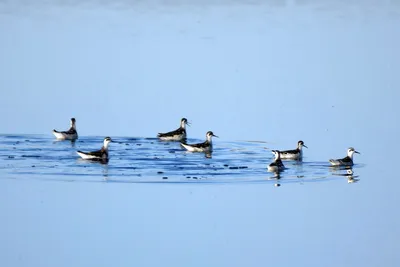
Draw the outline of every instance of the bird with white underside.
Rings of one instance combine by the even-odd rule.
[[[206,134],[206,141],[202,143],[193,144],[181,143],[181,146],[185,148],[187,151],[194,152],[210,152],[213,150],[212,137],[217,137],[212,131],[208,131]]]
[[[82,159],[89,160],[108,160],[109,158],[108,149],[110,142],[114,141],[109,137],[106,137],[103,142],[103,145],[101,149],[96,151],[91,152],[87,152],[77,151],[77,153]]]

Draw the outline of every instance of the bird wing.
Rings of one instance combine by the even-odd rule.
[[[296,149],[292,150],[287,150],[279,152],[282,154],[294,154],[298,153],[298,150]]]
[[[206,141],[202,143],[192,144],[186,144],[192,147],[201,148],[203,148],[209,146],[209,143]]]
[[[176,130],[165,133],[160,133],[159,132],[158,137],[167,137],[183,134],[185,131],[185,129],[181,128],[180,128],[176,129]]]
[[[103,149],[100,150],[91,152],[87,152],[77,151],[83,153],[84,153],[84,154],[96,157],[102,157],[103,153],[104,153]]]

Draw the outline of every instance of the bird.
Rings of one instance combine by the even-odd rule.
[[[272,151],[275,156],[275,160],[271,163],[268,166],[268,171],[270,172],[274,172],[276,173],[280,171],[284,170],[285,167],[284,166],[281,160],[281,152],[278,150],[272,150]]]
[[[100,160],[107,161],[108,159],[108,147],[110,142],[114,142],[113,141],[110,137],[105,137],[103,142],[103,146],[100,150],[92,152],[87,152],[77,151],[77,153],[82,159],[91,160]]]
[[[158,133],[157,137],[161,140],[168,141],[182,141],[186,139],[186,125],[190,125],[186,118],[182,118],[181,120],[180,127],[177,129],[176,130],[165,133]]]
[[[354,153],[361,154],[352,147],[349,147],[347,151],[347,156],[341,159],[330,159],[329,162],[330,162],[332,166],[351,166],[354,164],[353,161],[353,155]]]
[[[212,137],[216,137],[218,138],[212,131],[208,131],[206,134],[206,141],[202,143],[194,144],[187,144],[182,142],[181,145],[182,146],[187,150],[191,152],[211,152],[213,148],[212,141]]]
[[[308,148],[304,143],[304,142],[300,140],[297,144],[297,148],[293,150],[290,150],[280,151],[280,155],[281,159],[286,159],[301,160],[302,158],[302,147],[304,147]]]
[[[54,129],[53,128],[53,133],[58,140],[73,140],[78,139],[78,134],[76,128],[76,122],[75,118],[71,118],[70,121],[71,121],[71,125],[69,130],[67,131],[58,131]]]

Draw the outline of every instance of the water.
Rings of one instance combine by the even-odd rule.
[[[170,142],[160,141],[156,138],[142,138],[114,137],[115,143],[112,143],[110,151],[111,158],[109,162],[103,163],[83,160],[76,154],[76,150],[89,151],[97,150],[101,147],[103,138],[97,137],[81,137],[76,142],[66,141],[57,141],[50,136],[38,135],[0,135],[1,148],[0,153],[1,163],[0,168],[2,177],[8,179],[35,179],[53,181],[92,182],[110,182],[133,183],[143,182],[154,183],[188,183],[192,182],[223,183],[267,183],[277,185],[288,183],[297,183],[301,184],[311,182],[337,180],[347,181],[346,173],[346,169],[331,168],[327,161],[309,161],[306,154],[302,162],[294,161],[285,161],[286,170],[278,174],[267,173],[266,166],[274,160],[268,142],[247,141],[237,142],[216,142],[215,148],[212,154],[187,152],[176,142]],[[355,173],[364,164],[356,164],[352,169]],[[202,141],[195,139],[188,139],[189,144]]]
[[[2,120],[0,134],[0,266],[344,266],[400,266],[400,224],[397,161],[400,130],[398,123],[400,91],[400,6],[398,1],[235,1],[158,1],[17,1],[0,1],[0,92]],[[158,142],[156,133],[175,129],[183,116],[193,123],[188,130],[189,142],[203,141],[206,131],[211,130],[221,138],[215,140],[215,150],[211,158],[183,151],[177,143]],[[278,177],[265,171],[272,158],[271,149],[293,149],[300,138],[307,146],[303,163],[285,162],[287,169]],[[118,142],[111,144],[109,164],[94,163],[80,160],[75,152],[99,149],[105,136],[110,136]],[[336,170],[328,167],[328,159],[344,157],[350,145],[362,153],[355,156],[354,179],[349,181],[343,169]],[[80,138],[76,143],[55,141],[51,129],[67,129],[70,117],[75,117]]]

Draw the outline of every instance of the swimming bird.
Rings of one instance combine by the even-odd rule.
[[[186,139],[186,125],[190,125],[186,118],[182,118],[181,121],[180,127],[177,129],[173,131],[165,133],[158,133],[157,137],[161,140],[168,141],[181,141],[185,139]]]
[[[75,118],[71,118],[71,125],[69,130],[67,131],[58,131],[54,129],[53,128],[53,133],[58,140],[74,140],[78,138],[78,134],[76,130],[76,122]]]
[[[293,150],[280,151],[280,155],[281,159],[289,159],[298,160],[302,159],[302,147],[304,147],[309,148],[303,143],[305,142],[301,141],[302,140],[298,141],[297,148]]]
[[[92,152],[87,152],[77,151],[77,153],[82,159],[93,160],[108,160],[108,147],[110,142],[113,142],[111,138],[110,137],[106,137],[103,142],[103,146],[100,150]]]
[[[341,159],[330,159],[329,162],[334,166],[351,166],[354,164],[353,161],[353,155],[354,153],[361,154],[357,151],[355,151],[355,149],[353,147],[349,147],[347,151],[347,156]]]
[[[281,171],[285,168],[281,160],[281,152],[277,150],[272,150],[272,151],[275,156],[275,160],[270,165],[269,163],[268,170],[270,172],[276,172],[274,173]]]
[[[214,134],[212,131],[208,131],[206,134],[206,141],[202,143],[195,144],[191,144],[181,143],[181,147],[182,146],[187,150],[191,152],[211,152],[213,147],[212,142],[212,137],[219,137],[215,135]]]

